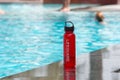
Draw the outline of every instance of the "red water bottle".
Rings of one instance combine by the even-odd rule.
[[[76,66],[75,68],[76,62],[76,58],[75,43],[75,34],[73,33],[74,29],[74,25],[71,21],[67,21],[66,23],[65,21],[65,27],[64,42],[64,80],[76,80]]]

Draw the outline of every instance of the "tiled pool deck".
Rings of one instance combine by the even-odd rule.
[[[120,80],[120,74],[119,72],[115,73],[114,71],[120,69],[120,45],[114,45],[116,46],[112,46],[96,51],[92,52],[89,54],[83,54],[78,56],[77,59],[77,73],[76,77],[77,79],[75,80]],[[45,66],[35,69],[25,72],[11,76],[1,79],[0,80],[63,80],[63,63],[61,62],[58,62],[50,64],[46,66]]]

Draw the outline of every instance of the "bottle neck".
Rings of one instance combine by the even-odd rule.
[[[73,31],[65,31],[65,33],[70,34],[68,33],[73,33]]]

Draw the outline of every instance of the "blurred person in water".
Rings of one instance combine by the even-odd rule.
[[[105,24],[104,20],[104,16],[102,12],[101,11],[97,11],[96,13],[96,17],[95,17],[98,22],[102,24]]]
[[[5,13],[1,8],[0,10],[0,14],[5,14]]]

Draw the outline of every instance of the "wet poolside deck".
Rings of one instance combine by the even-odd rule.
[[[83,7],[83,6],[81,8],[81,5],[82,5],[84,4],[75,4],[71,4],[70,7],[71,7],[71,11],[120,11],[120,4],[107,5],[93,4],[85,4],[86,5],[88,5]],[[44,0],[0,0],[1,5],[3,3],[26,3],[35,4],[33,3],[38,4],[44,4]],[[61,4],[60,4],[61,6],[63,5]],[[54,5],[53,3],[52,5]],[[75,5],[76,5],[76,6],[75,7]],[[59,8],[58,7],[58,9],[59,9]]]
[[[75,11],[120,11],[120,5],[97,5],[99,6],[95,6],[91,7],[91,6],[81,8],[77,7],[79,8],[73,8],[70,10]]]
[[[43,3],[43,0],[0,0],[0,3]]]
[[[120,69],[120,45],[114,45],[116,46],[111,46],[107,48],[101,49],[102,50],[95,51],[89,54],[83,54],[78,56],[77,61],[77,74],[76,76],[77,80],[120,80],[120,73],[119,73],[120,71],[116,72],[113,71],[115,71],[119,69]],[[62,61],[60,62],[58,62],[50,64],[46,66],[45,66],[35,69],[25,72],[11,76],[4,78],[0,79],[1,80],[63,80],[63,65]]]

